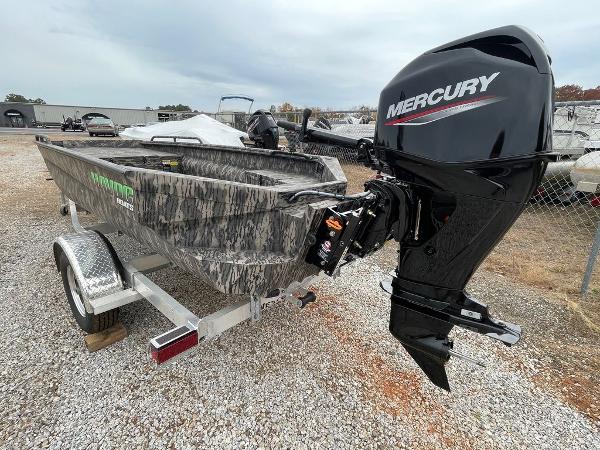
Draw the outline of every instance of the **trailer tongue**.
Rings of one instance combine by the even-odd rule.
[[[99,331],[115,321],[119,306],[145,298],[175,324],[175,328],[151,340],[151,356],[160,364],[246,319],[259,320],[262,306],[278,299],[288,299],[302,307],[316,298],[307,288],[316,273],[334,274],[344,264],[377,251],[392,239],[400,244],[398,263],[392,277],[380,285],[391,296],[390,330],[436,386],[449,390],[444,364],[453,356],[469,359],[455,350],[448,333],[456,325],[511,345],[520,340],[520,327],[491,317],[486,305],[469,296],[464,289],[472,274],[520,214],[541,181],[551,147],[553,78],[548,57],[540,39],[521,27],[509,26],[470,36],[425,53],[403,69],[381,92],[374,140],[343,137],[326,130],[307,128],[310,110],[305,110],[301,126],[280,120],[278,126],[298,133],[301,141],[357,148],[365,164],[379,172],[361,194],[345,195],[345,178],[335,159],[275,151],[184,144],[117,142],[103,144],[92,141],[51,143],[39,136],[38,146],[57,185],[67,197],[76,234],[63,236],[55,242],[55,256],[74,315],[84,331]],[[144,275],[172,263],[199,276],[224,293],[247,294],[249,298],[199,319]],[[154,250],[155,254],[123,263],[101,234],[111,228],[122,231]],[[260,112],[254,118],[253,132],[259,145],[273,148],[277,134],[271,118]],[[109,227],[86,232],[78,222],[76,205],[100,215]]]
[[[551,146],[553,78],[549,58],[539,38],[522,27],[508,26],[463,38],[425,53],[407,66],[381,92],[374,141],[336,136],[328,131],[306,128],[310,111],[306,109],[301,126],[283,121],[278,122],[279,127],[298,132],[300,140],[357,148],[367,165],[385,174],[380,180],[368,182],[364,188],[373,195],[354,200],[354,207],[343,203],[330,210],[319,230],[319,239],[309,253],[309,259],[330,273],[340,261],[363,256],[380,247],[386,239],[394,238],[400,245],[398,264],[392,278],[382,283],[382,288],[391,295],[390,331],[402,344],[434,384],[449,391],[449,385],[444,366],[451,356],[462,356],[454,350],[448,334],[455,325],[485,335],[510,346],[520,340],[521,327],[492,317],[485,305],[467,294],[464,289],[475,270],[518,217],[541,181]],[[334,232],[328,229],[331,219],[346,228]]]

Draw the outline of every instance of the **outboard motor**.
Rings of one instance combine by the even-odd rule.
[[[448,340],[448,334],[454,324],[482,333],[509,345],[516,343],[520,336],[520,327],[490,318],[487,307],[465,293],[464,288],[476,269],[522,212],[541,180],[551,146],[553,99],[553,79],[549,58],[540,39],[524,28],[509,26],[466,37],[429,51],[404,68],[383,90],[380,97],[374,147],[375,158],[392,175],[410,186],[411,228],[401,243],[398,268],[389,286],[392,301],[390,331],[402,344],[435,384],[449,390],[444,364],[452,353],[452,342]]]
[[[271,113],[263,110],[257,110],[252,115],[247,125],[247,132],[250,138],[255,144],[257,147],[278,150],[279,134],[278,126]]]
[[[520,327],[491,317],[486,305],[466,294],[465,287],[476,269],[519,216],[541,181],[551,149],[553,98],[553,79],[549,58],[540,39],[523,27],[507,26],[466,37],[426,52],[403,69],[381,92],[374,141],[357,140],[354,144],[364,155],[368,165],[384,173],[381,179],[365,184],[371,196],[362,199],[369,215],[353,210],[352,215],[361,217],[352,234],[339,240],[350,243],[344,257],[363,256],[382,245],[382,232],[400,242],[398,265],[391,279],[381,284],[391,296],[390,330],[434,384],[449,391],[449,385],[444,365],[452,355],[469,359],[454,350],[448,334],[455,325],[480,333],[509,345],[516,343],[521,335]],[[331,132],[304,129],[305,140],[335,143]],[[324,220],[333,218],[348,226],[339,207]],[[314,259],[315,264],[331,269],[333,262]],[[345,138],[336,145],[349,144]],[[324,246],[319,239],[314,246]]]

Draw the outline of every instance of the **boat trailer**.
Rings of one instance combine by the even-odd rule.
[[[301,281],[292,283],[287,289],[270,292],[268,298],[249,294],[248,299],[239,301],[204,317],[199,317],[184,306],[150,279],[146,275],[173,266],[169,260],[158,254],[146,254],[126,261],[121,258],[104,235],[120,232],[106,222],[84,226],[80,223],[77,204],[61,195],[60,213],[70,215],[74,233],[61,235],[54,243],[54,253],[56,265],[59,270],[61,254],[66,255],[70,267],[64,289],[73,297],[74,306],[96,316],[111,311],[116,311],[119,307],[145,299],[170,321],[175,327],[150,340],[150,354],[158,365],[191,351],[200,341],[213,338],[244,321],[250,319],[253,323],[260,320],[263,306],[276,301],[286,301],[300,308],[316,300],[316,294],[307,288],[318,279],[320,275],[308,277]]]

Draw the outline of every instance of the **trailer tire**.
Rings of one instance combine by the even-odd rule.
[[[83,302],[78,292],[79,288],[69,261],[66,255],[62,251],[59,261],[59,268],[61,275],[66,296],[73,315],[80,328],[88,333],[96,333],[104,330],[112,326],[117,323],[119,314],[119,309],[117,308],[95,315],[86,311]]]
[[[92,137],[94,136],[94,133],[90,132],[89,131],[89,136]]]

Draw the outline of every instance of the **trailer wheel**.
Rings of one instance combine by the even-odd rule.
[[[95,315],[86,311],[81,294],[80,288],[70,263],[66,255],[61,253],[59,263],[59,267],[66,295],[73,314],[80,328],[89,333],[96,333],[104,330],[114,325],[118,320],[119,310],[118,308]]]
[[[90,132],[89,131],[89,136],[92,137],[94,136],[94,133]]]

